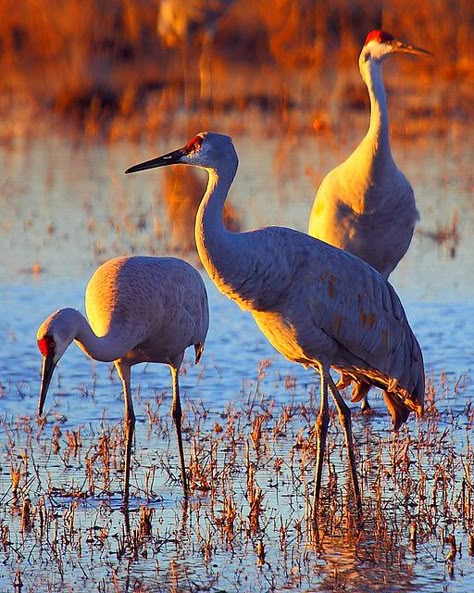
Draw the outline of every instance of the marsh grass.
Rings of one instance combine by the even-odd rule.
[[[122,423],[62,432],[54,415],[44,424],[31,417],[4,424],[3,466],[10,469],[11,483],[0,498],[0,553],[7,576],[20,591],[47,591],[69,586],[86,576],[101,586],[84,585],[86,591],[195,591],[231,589],[262,591],[286,589],[298,591],[321,586],[330,591],[362,591],[366,584],[382,583],[394,569],[401,574],[401,586],[409,591],[420,576],[416,566],[437,565],[433,570],[461,580],[474,552],[474,456],[470,436],[474,418],[471,403],[455,413],[445,402],[463,383],[442,377],[430,386],[426,418],[420,423],[413,420],[396,435],[356,411],[354,428],[364,513],[361,527],[355,523],[346,471],[347,461],[337,417],[332,414],[317,532],[307,518],[311,502],[315,449],[313,427],[317,411],[310,397],[298,404],[292,395],[290,404],[278,405],[266,392],[268,384],[261,381],[268,363],[262,361],[245,403],[229,406],[218,415],[193,402],[186,406],[183,431],[186,436],[186,454],[192,494],[187,505],[182,498],[171,419],[162,412],[162,394],[151,401],[139,401],[138,413],[147,419],[137,430],[131,482],[131,505],[128,512],[120,511],[124,447]]]

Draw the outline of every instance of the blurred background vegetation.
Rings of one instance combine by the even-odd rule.
[[[434,59],[398,59],[386,81],[387,92],[397,97],[399,133],[446,133],[454,121],[464,126],[474,106],[472,34],[474,30],[474,2],[465,0],[233,0],[2,0],[0,7],[0,112],[3,135],[41,131],[41,121],[48,127],[52,118],[92,136],[101,136],[111,141],[125,137],[132,139],[182,126],[193,132],[209,123],[215,130],[224,119],[229,132],[257,130],[271,135],[285,127],[300,133],[335,129],[342,109],[367,113],[367,92],[359,76],[357,58],[367,33],[374,28],[384,28],[396,37],[433,52]],[[258,126],[251,114],[263,115]]]

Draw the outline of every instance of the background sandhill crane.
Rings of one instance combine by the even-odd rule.
[[[361,504],[352,439],[350,412],[331,377],[330,367],[343,371],[347,377],[382,388],[397,429],[406,419],[410,410],[422,413],[424,394],[424,370],[421,350],[407,320],[402,306],[394,290],[382,276],[365,262],[356,257],[300,232],[285,227],[268,227],[244,233],[230,233],[223,223],[223,207],[238,166],[238,158],[230,137],[210,132],[199,134],[180,149],[129,168],[126,174],[176,163],[192,165],[206,169],[209,175],[208,185],[197,214],[195,230],[198,253],[206,270],[220,291],[233,300],[243,309],[251,312],[258,326],[274,347],[288,359],[316,369],[321,376],[321,405],[316,425],[317,453],[313,513],[316,520],[320,492],[323,458],[329,419],[328,408],[328,387],[332,393],[343,429],[349,456],[351,477],[358,511]]]
[[[219,18],[223,16],[229,7],[236,0],[161,0],[159,7],[157,29],[160,37],[166,45],[170,47],[181,46],[185,95],[185,106],[189,108],[188,77],[188,65],[192,63],[193,54],[189,50],[189,39],[192,34],[193,28],[199,33],[201,47],[199,59],[199,71],[200,81],[199,97],[202,102],[212,102],[212,48]]]
[[[370,124],[365,137],[349,157],[325,176],[318,190],[309,219],[308,234],[358,256],[366,261],[387,278],[406,252],[412,239],[416,222],[419,218],[412,187],[401,171],[397,167],[393,159],[390,147],[387,105],[381,70],[383,60],[398,53],[422,55],[432,55],[428,52],[395,40],[391,34],[376,29],[368,34],[359,57],[359,70],[368,90],[370,101]],[[353,393],[353,401],[362,401],[362,409],[369,409],[366,397],[369,386],[356,383]],[[349,381],[344,376],[339,383],[339,387],[348,385]]]
[[[178,250],[182,253],[187,253],[196,249],[194,234],[194,229],[196,214],[206,186],[207,181],[200,176],[201,171],[187,167],[173,166],[165,169],[161,194],[166,205],[167,228],[170,232],[172,243],[171,247]],[[224,221],[228,229],[234,232],[240,231],[240,223],[239,216],[234,208],[227,201],[224,210]]]
[[[124,502],[128,503],[129,493],[130,461],[135,419],[131,394],[131,366],[143,362],[155,362],[167,364],[171,370],[173,385],[172,415],[176,429],[183,489],[187,496],[187,484],[181,430],[181,409],[178,374],[187,347],[194,344],[196,364],[201,357],[208,328],[208,301],[204,283],[199,273],[185,261],[169,257],[122,256],[108,261],[98,268],[88,283],[85,298],[86,311],[89,321],[77,310],[70,308],[59,309],[42,323],[37,333],[38,346],[43,356],[42,377],[38,411],[41,415],[54,368],[73,340],[91,358],[101,361],[113,361],[123,385],[125,408],[124,423],[126,439],[126,457],[124,483]]]

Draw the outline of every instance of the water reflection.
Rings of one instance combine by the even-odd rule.
[[[10,255],[3,260],[0,281],[9,282],[21,273],[32,273],[35,263],[48,275],[75,275],[93,269],[108,258],[125,253],[159,253],[173,245],[170,229],[173,211],[164,198],[168,181],[155,172],[143,176],[133,185],[122,173],[128,163],[168,148],[174,141],[166,139],[156,145],[139,147],[125,144],[103,145],[78,145],[62,138],[34,139],[29,146],[0,147],[0,166],[4,174],[0,199],[3,215],[0,248]],[[444,142],[438,148],[423,152],[423,146],[398,146],[399,157],[415,190],[421,217],[419,230],[408,253],[393,275],[392,282],[405,297],[425,300],[473,300],[474,282],[466,272],[474,266],[474,209],[472,205],[472,176],[469,163],[469,151],[456,155],[456,160],[446,158]],[[317,183],[327,168],[337,159],[344,148],[327,153],[325,146],[310,138],[303,138],[298,145],[293,143],[282,160],[279,141],[236,138],[241,164],[230,198],[245,222],[244,229],[269,224],[282,224],[304,230]],[[458,213],[457,231],[460,237],[455,259],[443,247],[425,236],[450,223],[454,212]],[[320,164],[317,173],[313,169],[319,158]],[[185,236],[192,231],[186,226]]]

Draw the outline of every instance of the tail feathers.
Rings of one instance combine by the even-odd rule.
[[[392,417],[395,431],[397,431],[407,419],[411,411],[414,411],[420,418],[423,413],[424,376],[421,377],[418,383],[411,392],[400,386],[397,380],[393,379],[388,381],[379,377],[362,376],[343,372],[337,386],[339,388],[347,387],[352,381],[353,386],[351,402],[359,402],[367,395],[372,385],[378,387],[382,390],[385,403]]]
[[[355,382],[353,387],[351,401],[355,403],[360,401],[366,397],[371,387],[370,383],[359,382]]]
[[[204,350],[204,342],[200,342],[196,344],[194,344],[195,352],[195,364],[198,364],[200,360]]]
[[[345,388],[349,386],[352,382],[354,380],[352,376],[343,372],[344,371],[340,371],[340,378],[336,385],[337,389],[340,390]]]
[[[394,430],[397,432],[409,416],[410,410],[398,396],[394,393],[387,391],[383,391],[383,396],[387,407],[392,417],[393,422],[394,426]]]

